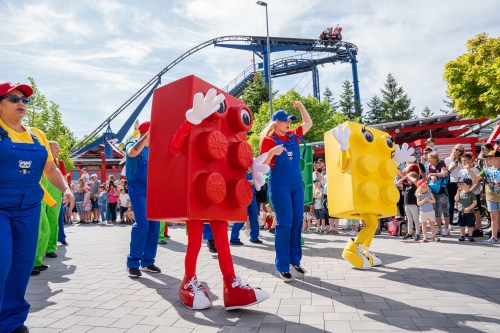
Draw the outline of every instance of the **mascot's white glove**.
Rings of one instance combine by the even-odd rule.
[[[413,156],[414,152],[414,148],[409,148],[407,143],[403,143],[400,148],[396,143],[394,159],[395,161],[398,165],[404,162],[411,162],[415,161],[415,157]]]
[[[195,125],[201,124],[201,122],[219,109],[220,105],[226,97],[222,94],[217,95],[216,90],[211,88],[205,96],[201,93],[196,93],[193,98],[193,108],[186,112],[186,120]]]
[[[348,150],[349,146],[348,142],[351,134],[349,127],[346,125],[341,125],[343,124],[339,125],[331,131],[333,133],[332,134],[339,143],[339,149],[342,151]]]
[[[268,154],[267,152],[266,152],[254,159],[251,167],[253,180],[254,181],[254,185],[257,191],[261,189],[261,188],[265,183],[265,179],[264,174],[268,172],[270,169],[269,165],[261,163],[267,158]]]

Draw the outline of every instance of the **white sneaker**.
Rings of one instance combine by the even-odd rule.
[[[358,232],[356,231],[351,231],[347,234],[350,236],[357,236]]]
[[[442,230],[442,234],[443,236],[447,236],[449,233],[449,229],[448,229],[445,227],[443,227]]]

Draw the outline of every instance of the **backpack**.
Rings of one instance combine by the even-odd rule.
[[[428,184],[428,186],[433,193],[439,194],[443,194],[445,191],[449,182],[450,178],[449,172],[446,172],[446,176],[443,178],[439,177],[438,176],[436,181],[430,180]]]

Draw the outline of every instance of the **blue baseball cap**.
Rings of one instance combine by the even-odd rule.
[[[286,112],[282,110],[279,110],[273,114],[272,119],[274,121],[285,121],[292,120],[292,121],[297,119],[297,117],[292,115],[287,114]]]

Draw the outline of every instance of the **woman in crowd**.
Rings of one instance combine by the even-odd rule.
[[[458,143],[453,149],[450,154],[450,156],[445,159],[445,163],[448,171],[450,175],[449,181],[447,185],[449,204],[449,218],[450,222],[453,222],[455,206],[455,197],[458,188],[459,174],[463,167],[461,160],[461,156],[464,154],[465,150],[464,146]]]
[[[438,228],[437,235],[448,235],[449,229],[449,222],[450,218],[449,211],[449,203],[447,189],[445,185],[438,190],[440,191],[432,192],[435,200],[434,207],[435,216]],[[448,172],[444,161],[440,161],[438,153],[432,152],[427,155],[428,157],[429,165],[427,178],[435,182],[440,178],[445,178]],[[444,215],[445,226],[441,231],[442,225],[442,215]]]
[[[38,129],[24,126],[22,122],[27,110],[27,106],[30,101],[29,97],[33,92],[31,87],[23,84],[15,85],[6,82],[0,84],[0,161],[0,229],[0,296],[0,332],[6,332],[25,333],[30,331],[24,324],[29,312],[29,305],[24,297],[34,262],[37,245],[43,191],[39,183],[43,172],[48,180],[62,192],[66,199],[74,203],[73,195],[62,175],[53,161],[48,141],[44,133]]]
[[[293,101],[293,106],[299,109],[303,122],[300,126],[293,130],[290,129],[291,122],[297,118],[288,114],[284,111],[280,110],[274,113],[271,120],[266,126],[261,134],[260,149],[260,155],[268,151],[268,156],[263,163],[271,165],[269,181],[269,190],[271,202],[276,214],[277,222],[275,232],[275,245],[276,255],[275,264],[281,278],[286,281],[291,281],[290,264],[300,273],[304,275],[305,271],[299,264],[302,256],[301,243],[301,234],[304,198],[304,194],[300,164],[300,156],[299,143],[313,124],[309,113],[300,101]]]

